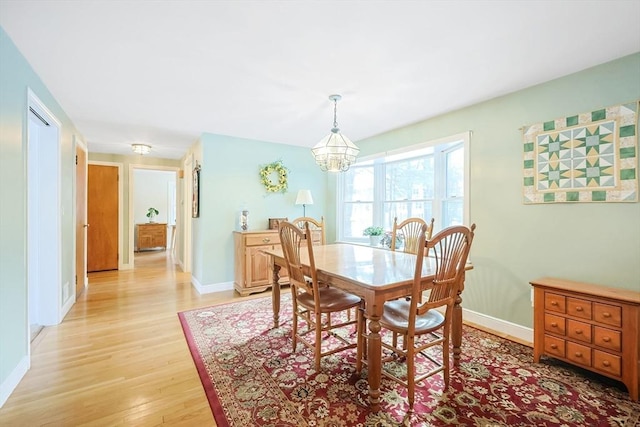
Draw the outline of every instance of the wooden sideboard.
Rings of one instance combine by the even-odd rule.
[[[138,252],[146,249],[152,249],[161,247],[166,250],[167,242],[167,223],[144,223],[136,225],[137,233],[136,246]]]
[[[262,292],[271,286],[271,272],[269,266],[269,257],[261,251],[265,249],[272,249],[280,246],[278,230],[263,230],[259,231],[250,231],[234,232],[235,275],[234,284],[235,290],[243,296],[258,292]]]
[[[542,278],[530,282],[534,289],[534,362],[538,363],[542,355],[553,357],[625,383],[632,400],[639,400],[640,372],[639,364],[640,350],[640,292],[552,278]]]
[[[278,230],[260,230],[256,231],[234,231],[234,254],[235,258],[234,275],[234,288],[240,295],[245,296],[250,294],[264,291],[271,287],[271,272],[269,264],[269,257],[261,251],[265,250],[280,247],[280,242]],[[312,243],[315,245],[320,244],[322,238],[320,230],[312,230]],[[282,269],[280,272],[280,283],[288,283],[288,276],[286,270]]]

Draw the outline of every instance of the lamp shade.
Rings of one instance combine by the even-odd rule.
[[[321,170],[333,172],[343,172],[348,170],[351,164],[355,162],[359,149],[356,145],[345,136],[341,134],[337,128],[334,128],[329,135],[324,138],[312,148],[312,153]]]
[[[312,205],[313,203],[313,199],[310,190],[299,190],[297,194],[296,200],[295,203],[297,205]]]

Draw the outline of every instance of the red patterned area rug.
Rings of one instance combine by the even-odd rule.
[[[354,370],[355,350],[323,358],[321,373],[315,373],[312,352],[300,345],[294,354],[291,348],[291,307],[289,295],[283,297],[280,328],[274,328],[270,298],[254,299],[178,313],[192,355],[218,426],[437,426],[450,425],[495,427],[500,426],[640,426],[640,403],[631,401],[623,385],[548,358],[538,364],[532,363],[532,349],[465,325],[461,362],[457,368],[452,366],[449,389],[443,394],[443,375],[435,375],[418,386],[414,413],[409,416],[405,389],[383,378],[380,413],[368,411],[366,370],[359,376]]]

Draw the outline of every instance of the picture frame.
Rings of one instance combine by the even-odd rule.
[[[269,229],[272,230],[278,230],[279,226],[279,223],[284,221],[288,221],[288,218],[269,218]]]
[[[200,196],[200,173],[201,167],[196,161],[196,165],[193,170],[192,185],[192,218],[198,218],[200,215],[200,202],[199,204],[200,199],[199,194]]]

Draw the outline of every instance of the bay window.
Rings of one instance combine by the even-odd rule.
[[[457,135],[409,147],[390,153],[364,158],[338,177],[337,223],[338,241],[361,243],[368,242],[368,238],[362,235],[364,229],[370,226],[381,226],[387,231],[391,230],[394,218],[397,217],[399,222],[410,217],[419,217],[428,222],[435,217],[435,232],[450,225],[468,223],[468,148],[470,132]]]

